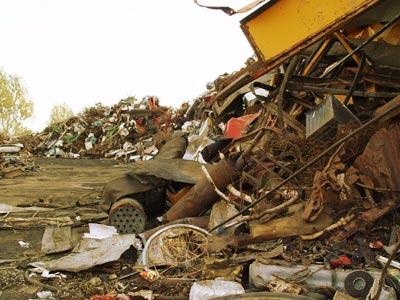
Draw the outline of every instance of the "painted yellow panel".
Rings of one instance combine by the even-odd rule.
[[[306,42],[312,42],[316,37],[328,31],[335,30],[341,26],[348,20],[359,14],[378,2],[379,0],[273,0],[242,21],[242,28],[258,54],[265,62],[289,52],[297,47],[308,46]]]

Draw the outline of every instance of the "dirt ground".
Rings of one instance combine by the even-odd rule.
[[[101,212],[98,206],[104,184],[113,178],[125,173],[130,169],[129,165],[107,160],[96,160],[82,159],[78,160],[60,159],[37,159],[36,163],[40,166],[40,171],[28,176],[23,176],[11,179],[0,179],[1,194],[0,203],[18,206],[44,206],[56,208],[56,214],[75,216],[75,214],[86,215],[95,215]],[[42,288],[28,284],[24,279],[24,274],[27,264],[44,256],[40,251],[44,226],[30,226],[22,228],[5,228],[3,225],[0,229],[0,299],[26,299],[35,298],[35,293]],[[69,274],[66,279],[57,279],[47,280],[46,283],[61,287],[60,292],[56,293],[58,299],[83,299],[96,291],[82,289],[81,283],[85,283],[95,275],[89,272],[84,272],[78,275]],[[84,226],[73,226],[73,239],[77,240],[88,229]],[[24,248],[19,245],[19,241],[28,242],[30,247]],[[108,279],[108,275],[104,275],[103,281]],[[3,221],[3,216],[0,216],[0,221]]]
[[[21,205],[28,206],[40,200],[50,199],[53,203],[74,204],[79,200],[98,195],[100,195],[105,183],[130,169],[129,165],[119,163],[111,160],[73,159],[52,159],[40,158],[35,161],[40,167],[40,172],[36,173],[32,176],[25,176],[9,179],[5,178],[0,180],[1,195],[0,196],[0,203],[4,203],[17,206]]]

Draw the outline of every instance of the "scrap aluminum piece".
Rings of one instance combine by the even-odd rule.
[[[113,204],[110,210],[109,217],[109,224],[117,229],[118,233],[124,234],[139,233],[143,232],[145,227],[146,221],[146,215],[144,211],[143,207],[137,200],[130,198],[124,198]]]
[[[21,144],[8,144],[4,145],[0,145],[0,153],[17,153],[21,151],[21,150],[24,146]]]
[[[327,269],[320,265],[311,265],[307,267],[303,265],[297,265],[288,267],[286,266],[272,265],[256,261],[250,264],[249,273],[249,277],[250,285],[254,287],[264,287],[277,276],[282,278],[286,278],[300,271],[307,269],[309,275],[303,283],[312,288],[322,286],[328,286],[342,290],[345,288],[345,278],[354,271],[350,270],[340,269],[333,270]],[[369,268],[365,270],[375,279],[379,279],[381,275],[381,271],[378,269]]]
[[[378,262],[384,265],[388,262],[389,259],[383,256],[379,256],[379,254],[376,258]],[[400,269],[400,263],[396,261],[391,261],[390,266],[391,266],[397,269]]]
[[[306,138],[309,139],[309,138],[314,139],[321,135],[326,134],[337,124],[345,124],[351,122],[358,124],[361,123],[355,115],[333,95],[329,95],[323,102],[316,107],[310,110],[306,114]]]

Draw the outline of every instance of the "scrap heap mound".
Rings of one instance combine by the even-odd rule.
[[[13,178],[18,176],[31,174],[38,170],[39,170],[39,166],[35,163],[31,153],[25,149],[23,144],[19,142],[15,143],[16,142],[12,139],[7,138],[0,135],[0,178]]]
[[[63,122],[49,126],[41,133],[26,138],[26,144],[30,145],[31,152],[37,155],[52,157],[58,157],[77,158],[81,157],[102,158],[123,158],[127,160],[136,160],[141,158],[154,156],[158,151],[153,142],[152,137],[157,132],[169,133],[180,118],[179,114],[166,107],[159,107],[157,97],[150,97],[142,102],[138,102],[134,97],[130,97],[109,108],[100,104],[86,109],[81,113]]]
[[[106,296],[89,292],[83,295],[95,299],[168,298],[169,287],[187,286],[172,293],[173,297],[202,299],[239,294],[256,287],[263,299],[350,299],[358,298],[395,299],[400,290],[398,261],[387,262],[398,257],[400,238],[398,210],[400,198],[400,66],[399,62],[400,28],[398,15],[389,26],[390,34],[377,39],[382,24],[370,24],[338,31],[334,35],[321,37],[321,43],[305,47],[294,56],[288,56],[273,68],[258,59],[250,59],[244,68],[234,73],[224,75],[208,85],[208,90],[189,106],[175,113],[168,109],[156,108],[138,111],[134,104],[124,101],[109,109],[100,106],[55,127],[47,128],[34,152],[50,155],[113,157],[122,151],[124,155],[133,156],[132,170],[105,185],[101,204],[108,213],[109,227],[92,223],[86,238],[97,238],[93,245],[83,238],[78,250],[58,259],[37,261],[31,264],[36,272],[57,271],[78,272],[119,260],[120,264],[112,271],[119,274],[118,281]],[[128,249],[140,257],[134,268],[123,255]],[[165,143],[158,143],[156,136],[164,131],[169,133]],[[139,143],[150,142],[143,148],[155,150],[139,152]],[[57,295],[66,295],[68,290],[56,290]],[[384,56],[376,49],[386,49]],[[270,294],[265,291],[285,294]]]

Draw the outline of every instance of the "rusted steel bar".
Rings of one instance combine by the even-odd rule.
[[[287,84],[291,76],[295,70],[296,64],[297,66],[298,56],[296,56],[292,58],[286,71],[282,82],[280,86],[277,98],[278,98],[278,111],[277,109],[278,121],[279,126],[282,130],[284,127],[283,106],[284,91],[285,92]]]
[[[332,244],[344,240],[350,237],[356,233],[361,229],[370,224],[371,224],[377,220],[400,205],[394,200],[387,200],[379,207],[374,207],[366,211],[365,211],[355,218],[348,224],[340,230],[333,235],[328,242]]]
[[[318,155],[312,160],[296,171],[284,180],[269,191],[262,197],[245,207],[239,212],[218,225],[210,229],[210,233],[211,232],[230,222],[234,219],[250,209],[263,200],[267,199],[270,195],[289,182],[311,166],[317,162],[323,157],[342,144],[347,141],[355,135],[369,126],[383,118],[387,115],[396,110],[400,108],[400,102],[387,110],[378,115],[363,125],[351,132],[346,136],[333,144],[325,150]]]
[[[400,89],[400,79],[399,77],[389,76],[380,75],[372,74],[364,74],[364,78],[363,78],[366,82],[370,82],[381,86],[393,88],[398,89]]]
[[[351,53],[353,49],[352,49],[350,45],[347,41],[345,35],[344,37],[343,33],[337,31],[333,34],[343,47],[347,52]],[[355,52],[352,56],[354,61],[359,65],[361,64],[361,59]]]
[[[328,68],[327,69],[322,76],[322,77],[327,75],[330,73],[339,66],[345,62],[351,57],[363,48],[392,25],[398,21],[400,20],[400,15],[399,13],[396,17],[389,22],[385,24],[382,28],[377,31],[361,44],[348,54],[340,60]]]
[[[381,113],[394,106],[400,104],[400,96],[397,97],[391,100],[374,111],[373,116],[376,116],[381,114]],[[390,114],[389,114],[384,118],[383,118],[379,121],[383,122],[399,114],[400,112],[395,110]]]
[[[361,74],[364,68],[366,57],[364,54],[361,58],[361,60],[359,66],[355,75],[348,93],[346,96],[345,100],[343,102],[346,106],[348,103],[348,102],[352,96],[357,85],[361,77]]]
[[[297,83],[288,83],[287,88],[288,90],[297,91],[303,91],[310,92],[323,93],[339,95],[346,95],[350,92],[349,91],[348,89],[328,88],[316,86],[306,85],[301,84]],[[372,92],[358,91],[354,91],[353,94],[354,96],[378,98],[393,98],[399,95],[400,93],[400,92]]]
[[[246,160],[247,160],[251,153],[251,152],[263,136],[265,134],[266,130],[260,130],[254,138],[250,145],[248,146],[238,159],[236,164],[237,168],[241,169],[244,165]]]
[[[267,153],[265,156],[265,159],[268,160],[273,163],[277,166],[290,174],[292,173],[292,170],[291,170],[281,163],[274,158],[273,157],[273,156]],[[253,158],[253,160],[263,168],[266,169],[262,164],[263,163],[256,158]]]
[[[308,76],[316,67],[321,58],[326,55],[326,54],[331,48],[334,43],[334,40],[330,37],[328,37],[328,38],[321,42],[320,44],[312,54],[311,54],[306,62],[304,70],[302,74],[304,76]]]
[[[212,184],[208,181],[205,175],[199,182],[195,184],[187,194],[177,203],[167,211],[163,218],[163,222],[168,222],[189,217],[194,217],[200,215],[201,212],[208,208],[217,201],[219,196],[214,189]],[[209,173],[218,189],[224,191],[227,185],[233,182],[238,177],[240,173],[236,167],[235,160],[223,159],[208,169]]]

